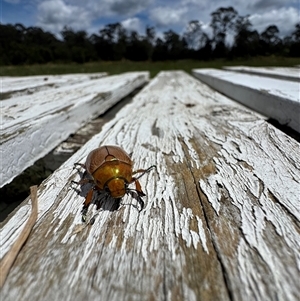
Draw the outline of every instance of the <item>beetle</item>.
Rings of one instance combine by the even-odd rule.
[[[75,163],[74,165],[83,167],[91,178],[82,179],[78,182],[72,181],[73,183],[82,185],[88,183],[92,183],[93,187],[87,193],[83,208],[83,215],[86,214],[88,206],[89,206],[92,200],[94,191],[97,190],[104,191],[107,195],[113,197],[118,203],[125,194],[132,192],[135,192],[142,211],[144,207],[144,203],[141,197],[145,195],[138,180],[141,177],[152,169],[157,167],[153,165],[146,169],[139,169],[135,171],[132,170],[133,162],[128,154],[120,147],[113,145],[105,145],[92,150],[87,157],[85,164],[79,163]],[[131,183],[135,183],[136,190],[128,187]],[[134,177],[135,174],[141,174],[137,177]]]

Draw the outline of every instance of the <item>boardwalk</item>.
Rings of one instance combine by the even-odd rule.
[[[283,300],[296,301],[300,290],[299,279],[299,199],[300,167],[299,146],[297,142],[268,123],[259,115],[213,90],[196,79],[182,72],[162,72],[155,78],[96,135],[39,186],[38,194],[39,210],[38,219],[29,238],[18,257],[1,292],[3,300],[16,300],[16,296],[22,296],[22,300],[235,300]],[[119,209],[115,210],[115,201],[100,193],[95,195],[95,200],[100,201],[100,211],[90,205],[88,218],[95,216],[95,224],[83,226],[81,219],[81,209],[89,185],[74,187],[70,181],[80,179],[82,174],[72,167],[75,162],[84,162],[88,153],[100,145],[118,145],[131,154],[135,169],[146,168],[153,164],[157,165],[157,171],[152,171],[140,179],[144,192],[145,208],[140,213],[137,201],[129,195],[123,197]],[[29,198],[1,226],[1,254],[6,253],[20,231],[30,212]]]

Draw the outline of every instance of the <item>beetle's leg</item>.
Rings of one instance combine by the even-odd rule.
[[[76,166],[80,166],[85,169],[86,169],[86,168],[85,164],[81,163],[77,163],[79,162],[75,163],[74,164],[74,169]]]
[[[90,204],[93,196],[94,188],[90,189],[86,196],[85,202],[84,203],[84,207],[88,207]]]
[[[86,196],[85,203],[84,201],[82,212],[81,211],[82,215],[82,221],[85,222],[86,222],[86,217],[88,209],[89,206],[92,200],[94,189],[95,188],[93,188],[89,190]]]
[[[143,173],[136,178],[137,179],[138,179],[144,175],[146,173],[150,172],[151,169],[155,168],[155,169],[157,168],[156,165],[154,165],[150,166],[148,169],[139,169],[133,172],[132,174]]]
[[[84,222],[85,224],[87,216],[88,207],[83,207],[82,212],[81,210],[82,218],[82,222]]]
[[[139,196],[145,196],[145,194],[142,190],[141,186],[138,180],[136,179],[138,178],[132,178],[132,182],[135,182],[136,189],[136,193],[137,192]]]
[[[78,182],[73,180],[70,182],[78,185],[83,185],[89,183],[93,183],[93,180],[88,178],[84,178],[86,179],[82,179],[79,181]],[[73,168],[74,170],[77,165],[82,167],[82,168],[86,169],[86,168],[85,164],[79,163],[74,163],[74,168]]]
[[[144,206],[144,202],[140,196],[138,195],[137,199],[141,207],[142,208],[138,211],[141,212],[143,210]]]
[[[142,174],[137,177],[132,177],[132,179],[130,183],[128,184],[135,182],[136,190],[140,196],[145,196],[145,194],[142,190],[141,186],[138,180],[141,177],[146,173],[150,171],[151,169],[156,168],[156,165],[152,165],[154,166],[151,166],[147,169],[140,169],[133,172],[133,174],[142,173]]]
[[[138,211],[142,211],[144,207],[144,202],[141,197],[145,196],[145,194],[142,190],[141,186],[139,182],[136,178],[132,178],[132,179],[135,183],[136,188],[135,193],[136,191],[136,198],[141,207],[142,208]]]
[[[145,196],[145,194],[142,190],[141,186],[138,180],[141,177],[146,173],[150,171],[151,169],[156,168],[156,165],[152,165],[154,166],[151,166],[147,169],[141,169],[137,170],[132,173],[133,174],[142,173],[137,177],[132,177],[131,181],[128,184],[135,182],[136,189],[135,190],[131,189],[128,189],[128,191],[131,191],[136,192],[136,198],[139,203],[141,207],[140,212],[144,207],[144,202],[141,197]]]
[[[93,184],[95,182],[91,179],[85,178],[86,179],[82,179],[79,181],[78,182],[73,180],[70,182],[72,183],[80,185],[88,184],[89,183]]]

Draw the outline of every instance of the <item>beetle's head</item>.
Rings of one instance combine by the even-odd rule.
[[[111,197],[116,198],[121,198],[125,195],[126,191],[126,185],[124,180],[119,178],[115,178],[108,182],[107,186],[109,190]]]

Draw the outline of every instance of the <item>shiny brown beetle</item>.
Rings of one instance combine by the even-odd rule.
[[[102,146],[91,151],[87,157],[85,164],[77,163],[74,164],[83,167],[92,178],[92,179],[85,178],[78,182],[73,181],[73,183],[80,184],[93,183],[94,185],[88,192],[84,203],[83,214],[87,213],[87,209],[92,200],[94,190],[104,191],[113,198],[117,200],[123,197],[126,193],[135,192],[137,197],[137,199],[141,206],[141,210],[144,208],[144,203],[141,197],[145,195],[138,180],[142,176],[157,166],[153,165],[147,169],[140,169],[136,171],[132,171],[132,167],[133,163],[130,157],[121,147],[108,145],[106,146]],[[132,189],[127,186],[134,182],[137,189]],[[137,178],[132,175],[141,173]]]

